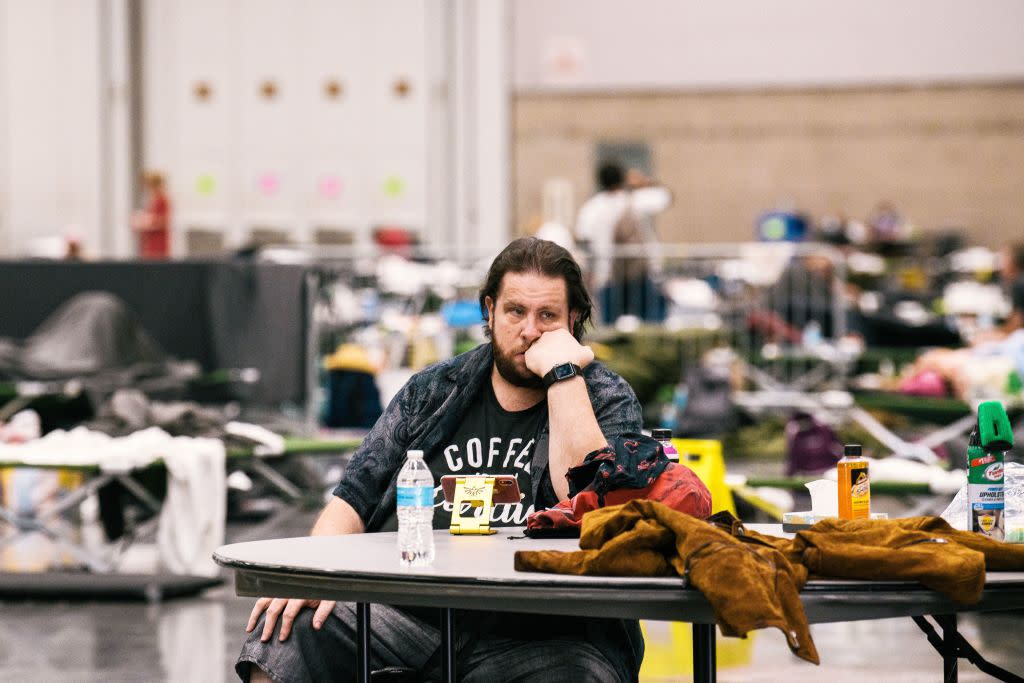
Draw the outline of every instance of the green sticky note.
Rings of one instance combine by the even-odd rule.
[[[397,176],[388,176],[384,181],[383,189],[386,195],[390,197],[399,197],[404,193],[405,187],[405,183],[403,179]]]
[[[196,180],[196,191],[202,195],[211,195],[215,191],[216,185],[216,179],[210,174],[203,173]]]

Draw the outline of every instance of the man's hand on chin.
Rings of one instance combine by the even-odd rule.
[[[525,352],[525,362],[528,369],[535,374],[542,377],[556,365],[568,362],[574,363],[582,368],[594,360],[594,353],[590,348],[579,343],[567,329],[559,329],[546,332]]]

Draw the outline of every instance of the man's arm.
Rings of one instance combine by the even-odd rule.
[[[405,433],[397,428],[406,420],[408,403],[411,399],[411,388],[408,383],[395,398],[353,455],[346,470],[346,474],[335,490],[335,495],[320,514],[310,533],[315,536],[365,532],[365,521],[359,510],[363,510],[367,519],[395,469],[401,465],[400,459],[406,445],[397,435]],[[267,612],[261,639],[266,643],[271,637],[280,617],[281,623],[279,640],[288,639],[295,618],[304,607],[315,608],[313,628],[320,628],[334,607],[334,601],[272,598],[264,597],[256,601],[245,630],[250,633],[255,627],[261,614]]]
[[[320,514],[310,533],[311,536],[340,535],[364,532],[365,528],[363,521],[352,506],[341,498],[333,497]]]
[[[604,447],[608,443],[595,416],[588,392],[585,379],[580,375],[571,379],[554,384],[547,392],[550,434],[549,459],[549,471],[555,492],[560,500],[567,500],[569,491],[569,484],[564,474],[572,467],[582,464],[584,457],[589,453]]]
[[[568,482],[564,475],[571,467],[581,464],[587,454],[608,444],[595,415],[585,381],[582,375],[553,384],[547,392],[550,440],[548,459],[552,485],[560,501],[568,498]],[[593,361],[594,355],[591,349],[580,344],[567,329],[558,329],[544,333],[526,352],[527,367],[538,376],[542,376],[556,364],[571,362],[583,368]]]
[[[251,632],[257,624],[260,615],[265,611],[266,616],[261,637],[262,642],[269,642],[279,619],[281,624],[278,640],[284,641],[289,637],[295,617],[306,607],[315,609],[313,620],[314,628],[319,629],[333,610],[336,601],[276,598],[263,597],[257,600],[252,610],[246,626],[246,632]],[[352,506],[341,498],[334,497],[324,508],[310,532],[310,536],[340,535],[364,532],[364,523]]]
[[[631,191],[631,204],[633,209],[642,215],[653,216],[666,210],[673,202],[673,194],[668,188],[661,185],[651,185]]]

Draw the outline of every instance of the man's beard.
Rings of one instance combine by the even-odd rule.
[[[544,389],[543,379],[527,369],[524,375],[516,366],[514,359],[515,354],[506,353],[495,341],[493,345],[494,359],[495,366],[502,378],[510,384],[517,387],[529,389]]]

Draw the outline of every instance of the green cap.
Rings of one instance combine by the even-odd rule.
[[[981,444],[986,452],[1004,452],[1010,450],[1013,446],[1014,442],[1012,430],[1009,419],[1004,408],[999,401],[987,401],[980,404],[978,411],[978,428]]]

